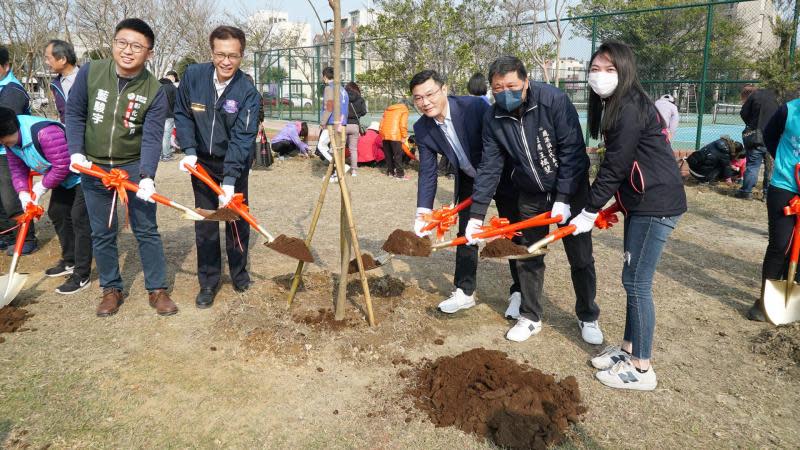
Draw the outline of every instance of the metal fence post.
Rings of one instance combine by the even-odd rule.
[[[319,123],[321,120],[321,106],[319,102],[319,93],[317,92],[318,86],[317,79],[320,75],[322,70],[321,63],[321,50],[320,45],[316,45],[316,61],[317,69],[312,75],[312,94],[314,97],[314,104],[318,106],[316,107],[317,113],[317,122]]]
[[[708,4],[707,9],[706,38],[704,50],[702,71],[700,79],[700,87],[698,107],[698,123],[697,127],[695,149],[699,149],[701,144],[701,140],[703,124],[703,120],[705,105],[705,99],[707,76],[707,72],[709,61],[709,57],[713,27],[713,6]]]
[[[355,64],[355,40],[353,39],[350,44],[350,73],[351,75],[350,79],[353,83],[357,80],[355,75],[356,71]]]
[[[591,51],[590,58],[596,50],[597,28],[597,15],[592,18],[592,32],[591,47]],[[587,120],[585,132],[585,142],[588,147],[590,136],[590,131],[588,121],[588,91],[585,97],[587,101]],[[584,87],[584,89],[589,89],[588,87]],[[589,67],[586,68],[588,73]],[[588,62],[591,64],[591,61]]]

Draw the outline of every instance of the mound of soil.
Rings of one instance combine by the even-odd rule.
[[[365,271],[371,270],[380,267],[373,257],[367,253],[363,253],[361,256]],[[350,261],[348,268],[348,274],[358,273],[358,266],[356,258]]]
[[[402,295],[408,286],[400,279],[387,274],[380,277],[368,277],[368,285],[372,296],[387,298],[392,297],[398,297]],[[364,295],[360,279],[349,281],[347,288],[348,296],[357,295]]]
[[[418,238],[414,232],[396,229],[391,234],[382,247],[383,250],[390,253],[411,256],[418,256],[425,257],[431,255],[432,244],[429,238]]]
[[[760,354],[765,355],[781,364],[786,371],[790,373],[795,377],[800,378],[800,321],[789,325],[781,326],[764,330],[753,339],[753,352]]]
[[[292,318],[296,323],[302,323],[316,329],[323,329],[335,331],[339,331],[355,325],[350,319],[344,319],[340,321],[335,320],[335,315],[333,311],[324,308],[320,308],[315,316],[313,313],[305,316]]]
[[[279,235],[273,242],[265,244],[270,248],[275,251],[302,261],[310,263],[314,263],[314,258],[304,241],[298,238],[293,237],[289,237],[285,235]]]
[[[499,239],[496,239],[488,243],[483,249],[480,254],[481,257],[488,258],[496,258],[517,255],[523,255],[528,253],[526,247],[514,243],[508,239],[503,238]]]
[[[8,333],[20,331],[26,331],[26,329],[20,327],[29,319],[35,315],[30,313],[25,309],[11,306],[6,306],[0,309],[0,333]]]
[[[416,384],[407,391],[414,399],[415,406],[425,412],[436,426],[455,426],[464,431],[488,438],[501,447],[515,449],[544,449],[551,445],[560,443],[570,422],[575,423],[587,409],[582,405],[577,381],[571,376],[557,383],[552,376],[509,359],[504,352],[476,348],[452,357],[446,356],[433,361],[428,361],[416,372]]]

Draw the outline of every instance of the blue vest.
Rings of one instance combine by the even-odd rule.
[[[23,86],[21,82],[14,76],[13,71],[9,71],[6,76],[2,79],[0,79],[0,91],[4,90],[4,87],[10,84],[17,84],[27,96],[27,92],[25,91]],[[5,155],[6,151],[4,146],[0,146],[0,155]],[[30,110],[24,112],[27,114],[30,114]]]
[[[9,149],[26,164],[31,169],[43,175],[53,166],[34,145],[33,138],[31,131],[34,125],[44,122],[62,126],[59,122],[54,121],[44,118],[25,115],[19,115],[17,118],[20,124],[20,144]],[[59,184],[66,189],[74,188],[80,182],[80,178],[77,174],[71,173]]]
[[[800,163],[800,99],[796,99],[787,103],[787,116],[784,131],[781,135],[776,153],[774,169],[770,185],[796,193],[800,193],[800,189],[795,178],[795,168],[796,164]]]

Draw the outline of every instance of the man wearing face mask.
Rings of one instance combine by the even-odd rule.
[[[519,194],[518,204],[521,221],[548,211],[563,218],[558,226],[565,226],[573,211],[581,211],[586,203],[589,183],[588,170],[590,165],[577,112],[565,93],[547,84],[529,81],[523,64],[517,57],[505,56],[494,61],[489,67],[489,81],[496,102],[485,115],[482,134],[484,153],[476,175],[469,221],[465,234],[471,245],[481,242],[473,236],[479,232],[490,201],[500,181],[506,160],[512,166],[511,179]],[[590,232],[576,236],[568,236],[562,240],[570,265],[572,282],[576,297],[575,309],[582,338],[588,343],[596,345],[603,343],[603,335],[598,324],[599,308],[595,301],[596,279]],[[508,340],[522,342],[541,330],[542,309],[540,304],[544,281],[544,255],[517,261],[522,297],[519,320],[506,334]],[[549,227],[522,229],[524,245],[529,245],[544,237],[549,232]]]

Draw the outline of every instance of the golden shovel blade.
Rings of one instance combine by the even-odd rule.
[[[549,250],[547,247],[543,247],[532,252],[526,254],[518,255],[512,255],[500,259],[517,260],[522,260],[531,258],[547,254]]]
[[[12,302],[23,288],[28,276],[26,273],[11,273],[1,276],[0,277],[0,296],[0,308],[4,307]]]
[[[766,280],[762,302],[762,306],[765,316],[769,322],[775,325],[781,325],[791,323],[800,320],[800,289],[797,288],[797,283],[792,282],[790,291],[787,294],[787,282],[784,280],[771,280]]]

